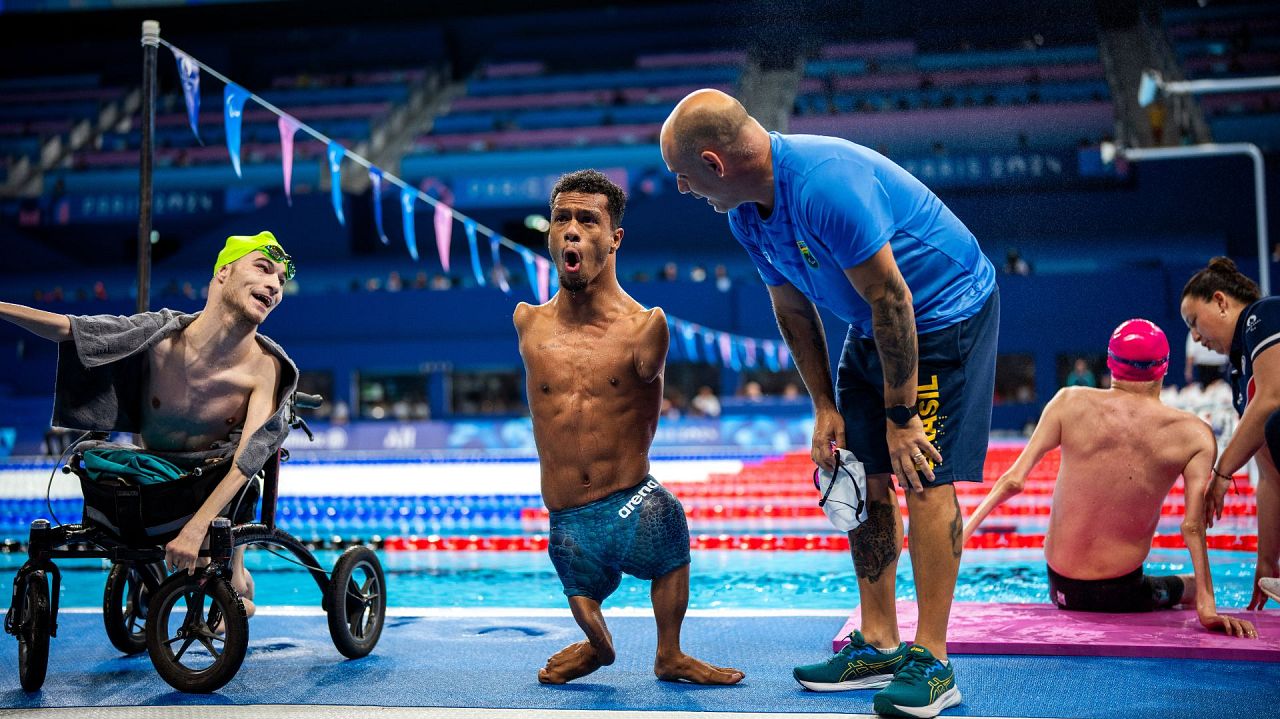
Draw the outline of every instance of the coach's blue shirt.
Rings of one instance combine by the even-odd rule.
[[[918,332],[924,333],[941,329],[977,314],[995,286],[995,271],[971,232],[931,191],[907,171],[871,149],[838,138],[770,133],[775,185],[774,209],[768,219],[761,219],[756,202],[746,203],[728,212],[731,231],[748,252],[766,285],[792,284],[816,304],[828,308],[866,337],[872,337],[871,308],[858,294],[843,270],[864,263],[888,242],[913,297]]]
[[[1258,356],[1264,351],[1280,343],[1280,297],[1266,297],[1247,306],[1239,316],[1230,351],[1230,378],[1233,391],[1233,403],[1238,413],[1243,414],[1256,392],[1253,367]]]

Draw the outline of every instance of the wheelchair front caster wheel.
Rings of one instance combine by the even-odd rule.
[[[246,655],[248,640],[248,621],[242,601],[226,579],[180,572],[171,576],[151,598],[145,629],[148,652],[155,668],[164,680],[177,690],[190,693],[209,693],[221,688],[235,676]]]
[[[26,585],[20,600],[22,615],[17,634],[20,683],[25,692],[38,691],[44,683],[48,664],[51,626],[49,587],[44,571],[32,571],[26,579]]]

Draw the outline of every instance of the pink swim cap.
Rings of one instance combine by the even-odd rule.
[[[1170,351],[1165,333],[1155,324],[1146,319],[1130,319],[1116,328],[1109,341],[1107,366],[1115,380],[1135,382],[1148,382],[1163,378],[1167,371]]]

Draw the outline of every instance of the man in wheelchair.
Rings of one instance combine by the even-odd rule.
[[[288,432],[289,399],[296,389],[299,371],[280,346],[257,331],[259,326],[282,300],[284,283],[293,277],[295,265],[271,232],[231,237],[217,257],[204,310],[190,315],[166,309],[129,316],[76,316],[51,313],[24,306],[0,302],[0,317],[60,345],[52,425],[94,432],[130,432],[141,438],[142,450],[185,469],[201,466],[220,477],[195,510],[165,546],[165,561],[171,571],[194,571],[205,562],[199,556],[213,518],[235,514],[233,522],[241,523],[252,516],[255,498],[242,491],[280,447]],[[253,580],[244,566],[244,546],[233,557],[231,582],[243,599],[247,615],[253,615]],[[91,511],[86,497],[86,520]]]

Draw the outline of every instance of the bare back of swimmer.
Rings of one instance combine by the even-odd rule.
[[[668,336],[665,314],[660,308],[646,309],[623,291],[616,278],[616,254],[624,233],[619,224],[625,203],[623,191],[598,172],[582,171],[563,176],[552,192],[549,248],[561,277],[561,290],[545,305],[520,304],[513,315],[527,376],[527,390],[541,467],[541,491],[551,515],[550,553],[576,621],[588,637],[555,653],[538,675],[542,683],[564,683],[613,663],[616,654],[600,605],[617,587],[623,573],[652,581],[651,594],[658,627],[658,648],[653,671],[660,679],[705,684],[732,684],[742,680],[742,672],[711,665],[682,653],[679,633],[688,602],[689,536],[681,503],[649,475],[648,453],[659,419]]]
[[[1148,611],[1183,604],[1194,605],[1205,628],[1244,637],[1257,635],[1250,622],[1218,614],[1208,562],[1203,514],[1205,484],[1217,452],[1211,427],[1194,415],[1162,404],[1159,395],[1169,349],[1160,328],[1145,320],[1131,320],[1118,327],[1109,347],[1114,386],[1107,390],[1070,386],[1059,391],[1046,407],[1030,441],[1012,467],[998,481],[964,527],[966,541],[994,508],[1021,491],[1029,474],[1045,453],[1061,446],[1061,461],[1054,490],[1045,550],[1052,600],[1063,609],[1114,612]],[[1180,475],[1184,477],[1186,510],[1181,532],[1190,552],[1195,574],[1176,576],[1144,576],[1142,570],[1161,515],[1162,504]],[[1132,349],[1139,342],[1159,342],[1154,354]],[[1130,363],[1148,366],[1135,369]]]

